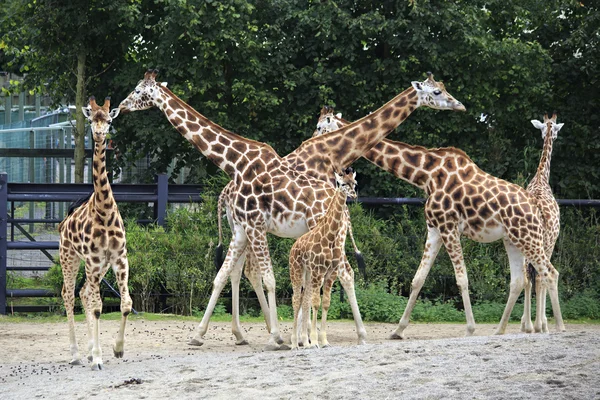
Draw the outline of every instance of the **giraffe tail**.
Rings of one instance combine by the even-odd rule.
[[[222,243],[219,243],[215,249],[215,254],[214,263],[216,271],[218,273],[224,261],[223,256],[223,248]]]
[[[219,242],[215,249],[215,254],[214,263],[217,274],[220,269],[224,261],[223,256],[222,233],[222,216],[223,206],[226,199],[226,187],[220,194],[218,199],[217,208],[217,214],[218,234]]]
[[[530,263],[528,263],[527,272],[528,278],[532,284],[532,294],[534,294],[536,285],[535,283],[536,281],[537,272],[533,265]]]
[[[352,225],[350,221],[349,220],[348,227],[348,233],[350,237],[355,253],[355,257],[358,265],[358,268],[364,279],[366,282],[367,278],[366,263],[365,264],[364,258],[362,254],[358,248],[355,242],[352,229]]]
[[[367,276],[366,265],[364,258],[361,252],[360,252],[357,248],[355,252],[355,256],[358,266],[358,268],[361,273],[362,274],[365,281],[367,280]]]

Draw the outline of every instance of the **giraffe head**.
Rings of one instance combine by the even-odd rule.
[[[89,103],[87,107],[82,107],[82,111],[85,117],[90,123],[92,129],[94,142],[103,142],[105,139],[113,119],[119,115],[120,109],[116,108],[110,111],[110,97],[106,97],[105,101],[102,107],[98,106],[94,97],[93,96],[89,98]]]
[[[342,127],[341,121],[342,113],[335,114],[333,107],[327,105],[322,107],[316,129],[313,134],[313,137],[319,136],[324,134],[330,132],[334,131]]]
[[[148,70],[145,74],[143,79],[139,82],[133,91],[120,103],[119,108],[122,112],[130,112],[144,110],[159,105],[159,100],[161,100],[161,87],[166,87],[167,83],[165,82],[160,83],[155,80],[158,70]]]
[[[544,116],[544,121],[543,123],[538,120],[531,120],[531,122],[534,126],[542,131],[542,137],[544,140],[549,132],[551,135],[551,139],[555,140],[558,134],[564,123],[558,124],[556,123],[557,117],[556,112],[555,111],[550,119],[546,113]]]
[[[443,110],[466,111],[466,109],[464,105],[447,92],[443,83],[435,81],[431,72],[427,72],[428,78],[422,82],[416,81],[412,81],[411,84],[416,91],[418,96],[418,106],[426,106],[435,109]]]
[[[340,173],[336,172],[335,171],[335,175],[338,189],[342,192],[348,197],[353,199],[357,197],[356,187],[357,183],[356,178],[356,173],[350,166]]]

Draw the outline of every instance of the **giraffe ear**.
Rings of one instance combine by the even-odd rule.
[[[342,113],[337,113],[336,116],[338,118],[342,118]]]
[[[536,128],[539,129],[544,129],[546,125],[541,122],[538,120],[531,120],[532,125]]]
[[[422,83],[418,81],[412,81],[411,83],[415,90],[420,91],[422,91],[423,90],[422,85]]]
[[[81,109],[83,114],[86,119],[89,119],[91,115],[91,109],[88,105],[87,107],[82,107]]]
[[[165,87],[167,87],[168,83],[169,82],[162,82],[161,81],[160,86]]]
[[[564,123],[559,123],[561,124],[555,124],[554,127],[557,134],[563,126],[564,124]]]
[[[115,108],[111,110],[109,114],[111,118],[111,119],[115,119],[119,114],[120,112],[120,108]]]

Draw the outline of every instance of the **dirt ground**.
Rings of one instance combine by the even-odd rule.
[[[600,398],[600,325],[567,325],[567,333],[535,334],[519,334],[517,325],[509,325],[509,334],[502,336],[490,336],[496,326],[489,324],[479,324],[473,337],[464,337],[465,324],[411,324],[407,330],[407,341],[392,341],[385,339],[396,326],[391,324],[366,324],[369,344],[357,347],[353,322],[330,322],[327,336],[333,347],[323,349],[269,352],[261,351],[268,338],[263,323],[243,323],[250,346],[236,346],[228,323],[211,323],[204,345],[197,348],[186,344],[197,326],[197,322],[131,320],[128,325],[124,359],[115,359],[112,354],[112,343],[119,321],[101,321],[101,330],[104,366],[103,371],[92,371],[88,365],[70,366],[67,323],[12,323],[0,317],[0,399],[60,398],[87,399],[97,395],[123,399],[336,399],[446,399],[453,398],[486,399],[585,399]],[[80,349],[85,349],[87,341],[85,324],[81,322],[76,324]],[[291,323],[281,323],[282,335],[289,340]]]

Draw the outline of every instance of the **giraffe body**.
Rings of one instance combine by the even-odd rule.
[[[248,259],[255,261],[267,294],[271,334],[266,350],[281,349],[275,302],[275,283],[266,236],[268,232],[284,237],[297,237],[309,230],[326,211],[328,205],[335,192],[335,187],[329,182],[317,179],[285,161],[268,145],[241,137],[218,126],[197,112],[167,89],[165,84],[155,83],[156,72],[148,72],[136,88],[120,105],[121,111],[136,111],[158,106],[181,134],[209,159],[230,176],[234,186],[229,192],[228,204],[232,225],[232,236],[225,260],[214,281],[213,290],[205,313],[196,333],[189,344],[202,345],[202,339],[208,328],[208,323],[227,277],[231,276],[233,294],[233,329],[239,342],[244,340],[239,325],[237,298],[245,254],[253,253]],[[431,77],[423,82],[414,82],[412,87],[403,92],[379,110],[351,125],[346,129],[306,141],[301,147],[307,146],[323,154],[328,154],[340,169],[344,169],[387,134],[421,104],[440,109],[464,110],[464,106],[447,93],[444,88]]]
[[[88,348],[88,358],[92,363],[92,369],[102,369],[102,354],[99,342],[99,320],[102,309],[102,302],[99,289],[100,283],[110,266],[113,268],[121,296],[121,310],[122,316],[120,326],[113,349],[115,357],[123,357],[124,335],[127,317],[131,310],[132,304],[127,285],[129,272],[124,225],[113,196],[106,172],[105,154],[106,146],[106,134],[112,121],[119,113],[119,109],[109,110],[110,103],[108,97],[103,107],[99,107],[91,97],[89,107],[83,109],[84,114],[91,124],[95,145],[93,159],[93,171],[94,191],[89,199],[67,216],[59,225],[60,240],[59,253],[63,276],[63,285],[62,294],[68,318],[70,345],[72,356],[71,364],[76,365],[81,363],[75,334],[73,309],[74,305],[74,293],[80,260],[85,260],[86,281],[80,292],[80,296],[86,315],[89,341]]]
[[[320,292],[324,282],[332,275],[338,275],[347,294],[355,319],[358,335],[359,344],[365,344],[366,332],[361,320],[354,290],[354,272],[344,260],[345,256],[345,242],[349,221],[346,203],[346,197],[356,198],[355,185],[355,174],[351,170],[347,170],[341,175],[335,174],[340,185],[325,214],[318,222],[316,226],[299,238],[294,244],[290,252],[289,262],[290,274],[293,290],[294,323],[291,340],[292,348],[298,348],[298,322],[301,308],[304,315],[302,319],[301,340],[305,347],[329,347],[326,334],[327,312],[329,308],[331,288],[324,290],[322,309],[322,319],[320,332],[317,331],[317,315],[321,300]],[[310,346],[308,339],[308,324],[310,305],[312,305],[312,321]]]
[[[541,278],[541,285],[549,290],[558,331],[565,331],[558,298],[558,273],[551,263],[544,249],[545,222],[536,198],[519,186],[489,175],[480,169],[463,151],[453,148],[428,149],[390,140],[384,139],[367,152],[364,157],[381,168],[425,191],[428,196],[425,207],[428,236],[421,262],[413,280],[409,300],[398,327],[390,338],[404,338],[404,331],[409,322],[409,318],[421,288],[442,245],[446,248],[454,267],[456,280],[462,296],[467,322],[467,335],[473,334],[475,327],[468,290],[468,279],[459,238],[463,235],[473,240],[486,243],[502,239],[508,254],[511,272],[510,296],[496,334],[504,333],[511,312],[517,299],[525,284],[523,265],[526,257],[532,263]],[[329,121],[321,121],[322,126],[333,122],[337,127],[347,122],[336,117],[331,113]],[[536,315],[536,325],[541,324],[542,312]]]
[[[544,238],[544,248],[547,259],[551,258],[560,230],[560,211],[551,189],[549,182],[550,167],[553,143],[563,125],[556,123],[556,113],[550,119],[544,114],[544,123],[536,120],[531,121],[534,126],[542,131],[542,136],[544,144],[537,171],[527,187],[527,191],[536,199],[545,223]],[[521,330],[528,333],[533,332],[548,332],[547,319],[544,311],[541,319],[536,318],[536,326],[531,325],[531,306],[532,282],[528,279],[528,275],[525,271],[526,280],[525,287],[524,312],[521,322]],[[541,284],[541,278],[537,274],[536,281],[536,290],[537,310],[545,310],[546,290]],[[526,270],[529,263],[526,261],[524,268]]]

